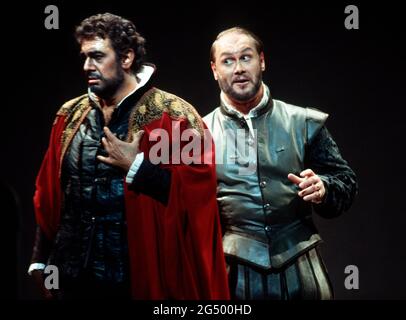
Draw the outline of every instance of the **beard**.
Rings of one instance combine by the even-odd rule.
[[[96,72],[92,72],[88,74],[88,77],[99,79],[99,83],[95,84],[89,85],[89,89],[99,97],[103,99],[108,99],[114,96],[123,83],[124,81],[124,71],[118,66],[116,74],[114,77],[107,79],[103,77],[100,73]]]
[[[255,97],[262,83],[262,75],[260,74],[247,85],[251,85],[251,88],[247,90],[247,89],[239,91],[236,91],[233,87],[231,83],[231,85],[225,80],[218,80],[219,86],[222,91],[228,96],[232,98],[234,100],[241,102],[245,102],[250,100]]]

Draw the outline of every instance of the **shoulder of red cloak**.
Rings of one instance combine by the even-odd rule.
[[[197,130],[203,136],[204,124],[202,118],[191,104],[183,99],[171,93],[153,87],[143,95],[131,113],[129,125],[129,138],[131,134],[140,130],[144,127],[149,125],[153,122],[162,118],[163,114],[167,114],[172,120],[183,120],[187,122],[188,128],[192,128]]]
[[[88,96],[85,94],[68,101],[61,106],[57,113],[52,128],[48,148],[42,161],[41,166],[36,178],[35,187],[35,193],[33,198],[35,215],[37,223],[41,228],[47,237],[51,239],[55,236],[60,217],[61,196],[60,181],[60,168],[62,153],[62,137],[68,122],[67,120],[74,112],[76,106]]]
[[[84,99],[88,98],[88,94],[83,94],[68,101],[63,104],[59,109],[56,114],[58,116],[68,116],[74,109],[78,104],[78,103]]]
[[[132,275],[133,294],[135,298],[146,299],[228,299],[229,296],[224,256],[222,248],[221,233],[216,195],[216,181],[215,166],[213,162],[194,165],[166,165],[171,171],[171,186],[168,203],[166,207],[151,198],[141,194],[137,195],[126,188],[126,204]],[[175,95],[153,88],[142,97],[131,115],[129,133],[143,129],[148,133],[157,128],[166,129],[171,134],[172,122],[181,122],[180,129],[193,128],[202,134],[205,127],[201,118],[192,105]],[[144,137],[141,149],[148,154],[151,145]],[[210,159],[215,159],[212,155],[214,147],[203,152],[210,152]]]

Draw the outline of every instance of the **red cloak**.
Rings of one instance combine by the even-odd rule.
[[[134,192],[125,188],[125,198],[130,260],[132,296],[137,299],[229,299],[229,294],[216,196],[217,186],[214,159],[214,149],[213,144],[211,150],[201,150],[204,159],[212,159],[211,163],[189,165],[181,164],[169,164],[164,166],[171,171],[171,186],[168,201],[166,206],[148,196]],[[65,104],[58,113],[52,129],[49,146],[37,177],[34,204],[37,222],[50,240],[54,239],[60,221],[62,197],[60,178],[61,163],[66,149],[80,124],[90,109],[88,97],[83,96]],[[193,108],[180,98],[154,88],[146,93],[137,104],[130,119],[129,134],[140,129],[145,131],[140,146],[147,158],[153,143],[148,138],[152,130],[159,128],[167,130],[171,142],[173,124],[174,120],[182,131],[191,126],[201,132],[205,126]]]

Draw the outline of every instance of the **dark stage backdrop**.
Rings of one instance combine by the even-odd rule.
[[[267,67],[264,80],[270,87],[273,97],[296,105],[316,107],[330,114],[327,125],[345,157],[358,175],[360,190],[352,209],[337,219],[325,220],[315,216],[316,222],[325,241],[322,251],[333,282],[337,299],[406,299],[406,254],[405,245],[406,223],[403,187],[404,183],[403,162],[400,151],[404,144],[403,129],[405,52],[401,47],[404,19],[398,5],[387,2],[376,5],[365,2],[344,1],[331,5],[308,1],[300,5],[293,2],[282,5],[275,1],[213,2],[200,2],[181,5],[175,1],[158,2],[152,1],[131,1],[89,2],[37,2],[29,5],[16,3],[10,8],[2,10],[4,19],[2,52],[7,54],[3,62],[2,87],[6,84],[1,114],[1,179],[13,190],[20,210],[2,211],[3,230],[9,231],[18,220],[17,236],[13,233],[5,243],[6,247],[17,239],[16,254],[4,260],[16,263],[16,296],[21,299],[38,298],[38,293],[26,274],[32,249],[34,222],[32,203],[35,177],[48,143],[49,134],[55,113],[63,102],[85,92],[86,86],[76,44],[72,35],[74,26],[87,16],[108,11],[131,19],[147,40],[148,60],[157,65],[157,84],[160,88],[178,95],[191,102],[203,116],[218,105],[219,92],[209,67],[209,51],[211,43],[218,32],[225,28],[238,25],[251,29],[264,40]],[[359,30],[347,30],[344,25],[346,5],[358,5],[360,17]],[[48,30],[44,27],[45,7],[49,4],[57,5],[59,12],[59,30]],[[352,264],[359,268],[359,290],[347,290],[344,285],[345,267]]]

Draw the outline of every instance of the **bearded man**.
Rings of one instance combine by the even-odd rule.
[[[221,32],[211,46],[211,70],[220,87],[220,106],[204,118],[215,140],[218,184],[217,196],[224,229],[223,246],[228,265],[230,293],[233,299],[330,299],[333,295],[332,288],[318,248],[321,240],[312,220],[312,211],[326,217],[334,217],[349,209],[357,191],[357,184],[355,174],[342,157],[336,144],[325,126],[328,115],[315,109],[296,106],[272,98],[268,86],[262,82],[262,74],[265,70],[265,61],[262,41],[253,33],[243,28],[235,27]]]
[[[38,226],[31,265],[29,271],[38,281],[46,297],[75,298],[195,299],[228,299],[228,290],[226,272],[221,243],[221,235],[216,198],[216,179],[214,163],[185,163],[173,161],[169,156],[167,163],[157,161],[158,155],[150,152],[158,142],[157,131],[168,133],[168,151],[181,143],[172,131],[178,129],[178,136],[186,130],[192,130],[195,138],[204,139],[204,124],[195,109],[183,99],[154,87],[154,67],[145,63],[145,41],[131,21],[118,16],[107,13],[88,17],[76,29],[76,37],[84,60],[83,67],[88,82],[88,93],[64,103],[57,113],[52,129],[49,146],[37,177],[34,204]],[[43,271],[46,265],[56,266],[59,273],[59,290],[44,288]],[[209,147],[201,154],[206,160],[214,157]]]

